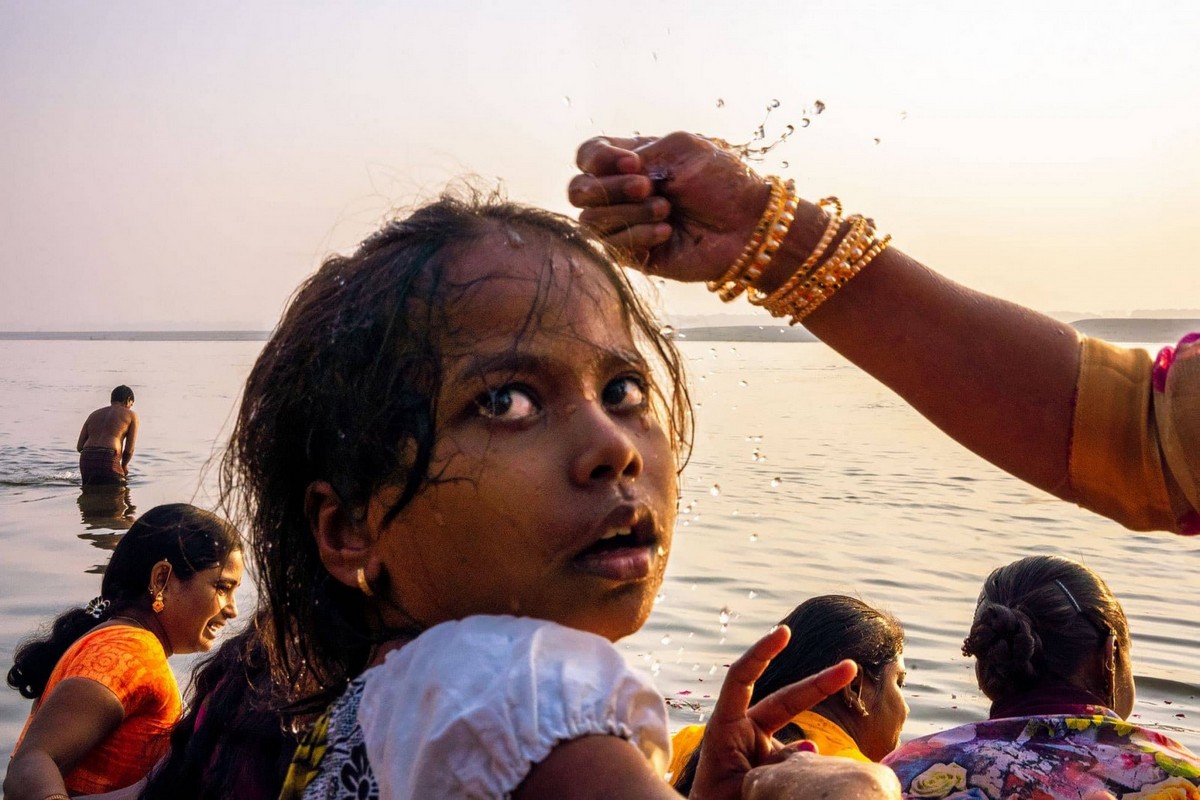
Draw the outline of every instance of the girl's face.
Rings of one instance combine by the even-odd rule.
[[[396,491],[381,491],[372,501],[366,522],[379,533],[375,550],[392,602],[423,626],[477,614],[510,614],[547,619],[616,640],[637,630],[645,622],[663,577],[675,518],[677,460],[652,402],[649,372],[623,319],[619,299],[595,263],[573,250],[528,235],[525,242],[496,233],[465,249],[446,270],[451,297],[445,316],[443,383],[437,401],[437,439],[430,473],[435,477],[394,520],[381,524]]]
[[[243,571],[243,557],[241,551],[235,550],[230,553],[223,564],[199,571],[187,580],[180,580],[171,574],[163,591],[164,609],[157,617],[164,630],[173,654],[205,652],[211,649],[222,627],[238,614],[234,594],[241,582]]]

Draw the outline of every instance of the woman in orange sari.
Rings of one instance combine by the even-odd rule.
[[[107,792],[138,782],[167,750],[171,729],[181,714],[180,692],[167,662],[168,656],[209,650],[223,624],[237,615],[234,593],[242,578],[241,544],[237,532],[221,518],[188,504],[155,506],[133,524],[116,548],[103,578],[101,594],[84,608],[71,609],[54,620],[49,636],[26,641],[17,649],[7,683],[35,703],[16,746],[2,789],[7,800],[59,800],[69,795]]]

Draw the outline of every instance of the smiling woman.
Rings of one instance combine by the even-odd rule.
[[[35,703],[15,750],[4,783],[4,796],[13,800],[45,798],[63,793],[100,793],[128,786],[143,778],[166,749],[170,732],[181,711],[180,693],[166,659],[172,655],[208,651],[224,622],[238,615],[233,595],[242,577],[241,547],[237,532],[221,518],[188,504],[155,506],[135,522],[118,545],[105,572],[100,595],[85,608],[70,609],[55,620],[49,636],[25,642],[16,653],[7,683]]]

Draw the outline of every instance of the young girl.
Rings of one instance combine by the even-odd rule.
[[[443,199],[385,227],[350,257],[332,257],[301,287],[250,375],[223,471],[226,492],[240,496],[259,566],[260,591],[275,634],[266,641],[287,702],[337,700],[293,764],[285,797],[673,796],[662,778],[669,746],[663,700],[611,644],[644,624],[662,580],[674,528],[678,468],[689,437],[690,415],[679,358],[606,250],[564,217],[495,200]],[[854,666],[844,663],[746,713],[750,685],[788,636],[773,632],[732,668],[709,732],[717,741],[700,766],[696,787],[714,795],[738,795],[745,772],[777,749],[769,735],[798,711],[851,680]],[[860,772],[876,788],[880,776]]]
[[[234,593],[242,578],[241,544],[236,530],[217,516],[188,504],[169,504],[150,509],[135,522],[116,547],[104,574],[100,595],[85,608],[69,609],[55,620],[48,635],[25,642],[17,650],[7,683],[35,702],[4,779],[4,796],[12,800],[43,800],[73,794],[106,792],[131,785],[143,778],[168,747],[168,737],[182,710],[179,691],[167,660],[171,655],[209,651],[224,624],[237,615]]]

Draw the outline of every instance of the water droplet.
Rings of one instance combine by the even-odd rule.
[[[800,128],[807,128],[811,123],[811,119],[807,117],[803,117],[800,121]]]
[[[781,141],[785,140],[789,137],[794,133],[796,129],[794,125],[788,124],[783,132],[780,137]]]
[[[757,596],[757,592],[754,590],[749,590],[748,593],[748,599],[753,599]]]
[[[721,488],[719,484],[713,484],[710,490],[710,494],[715,497],[720,496],[721,492]]]
[[[722,108],[725,106],[725,102],[722,98],[718,98],[716,101],[716,107],[718,108]]]
[[[761,125],[756,129],[754,136],[754,141],[760,141],[766,139],[765,126]]]
[[[676,330],[673,326],[669,325],[664,325],[660,330],[660,334],[665,338],[670,338],[674,336],[676,332]]]
[[[813,104],[813,109],[814,113],[818,115],[822,113],[826,109],[826,104],[822,101],[818,99]]]
[[[780,478],[776,477],[771,480],[770,484],[772,488],[776,488],[780,486],[782,482]]]
[[[730,622],[731,610],[727,607],[722,607],[719,613],[719,621],[722,626],[726,625]]]
[[[661,663],[656,659],[654,659],[651,664],[650,669],[651,674],[656,676],[660,673],[661,669]]]
[[[902,111],[899,115],[901,121],[902,121],[906,120],[908,115],[906,111]]]
[[[748,538],[750,542],[757,542],[759,537],[758,533],[756,532],[750,534]]]
[[[665,646],[671,644],[671,637],[669,634],[665,634],[661,639],[661,644]]]
[[[784,169],[788,169],[790,165],[789,166],[789,162],[785,160],[781,162],[781,167]]]
[[[740,380],[742,381],[739,381],[739,386],[742,387],[746,387],[748,386],[748,382],[744,380]]]
[[[652,57],[654,62],[657,63],[658,59],[657,53],[652,51]]]
[[[565,95],[563,98],[564,102],[564,104],[568,107],[570,107],[572,102],[570,97]]]
[[[780,107],[780,101],[777,99],[772,99],[767,107],[769,111],[770,110]]]
[[[657,555],[660,557],[665,557],[668,553],[667,549],[663,546],[659,545],[657,549]]]
[[[881,139],[878,137],[874,137],[873,141],[875,145],[879,145],[881,143]]]
[[[665,594],[660,592],[655,596],[654,601],[655,605],[665,599]]]

